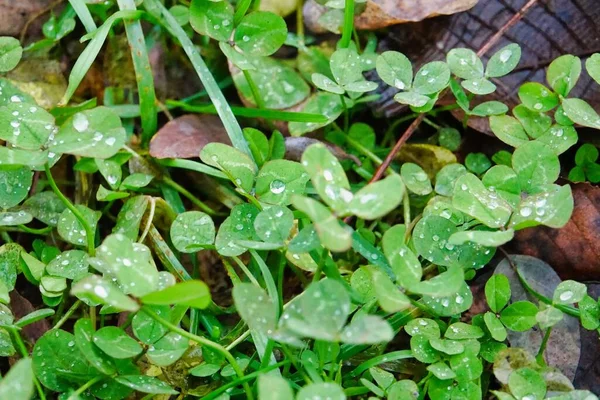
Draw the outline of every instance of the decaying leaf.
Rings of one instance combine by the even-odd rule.
[[[478,0],[430,0],[426,1],[418,0],[367,0],[365,8],[363,12],[355,16],[355,27],[362,30],[373,30],[402,23],[420,21],[433,16],[452,14],[467,10],[475,5]],[[322,32],[323,28],[319,25],[318,20],[325,12],[327,9],[313,0],[308,0],[304,6],[304,13],[307,26],[312,30],[318,32]]]
[[[402,162],[410,162],[419,165],[428,175],[430,179],[434,178],[438,171],[448,164],[452,164],[457,162],[457,158],[452,152],[445,148],[438,146],[426,144],[405,144],[396,157]]]
[[[581,329],[581,355],[578,368],[573,382],[574,386],[579,389],[585,389],[589,390],[593,393],[600,393],[600,343],[597,332]],[[594,298],[600,297],[600,284],[588,284],[588,294]]]
[[[193,158],[198,157],[200,152],[205,145],[212,142],[216,142],[230,144],[226,131],[219,117],[212,115],[201,115],[201,116],[189,114],[177,118],[164,125],[152,139],[150,146],[150,154],[156,158]]]
[[[523,48],[523,56],[517,68],[508,76],[492,81],[499,87],[493,95],[483,97],[481,101],[495,99],[514,105],[518,102],[517,90],[519,86],[527,81],[545,82],[545,70],[551,61],[563,54],[571,54],[579,56],[583,59],[599,50],[597,39],[600,32],[600,9],[596,0],[539,0],[503,37],[483,58],[487,59],[498,49],[510,43],[517,43]],[[445,59],[445,55],[451,48],[464,47],[478,50],[527,2],[523,0],[486,0],[480,2],[467,12],[437,18],[413,24],[405,24],[394,27],[382,42],[380,50],[395,50],[403,52],[417,66],[433,60]],[[581,80],[570,95],[584,99],[597,107],[600,103],[600,91],[586,74],[582,74]],[[387,87],[374,107],[376,112],[392,116],[403,110],[403,106],[394,101],[393,97],[397,90]],[[477,130],[488,131],[486,119],[473,119],[471,125]]]
[[[572,381],[574,379],[579,361],[581,349],[579,321],[575,318],[565,315],[563,320],[554,326],[551,332],[544,355],[548,365],[557,368]],[[540,260],[530,256],[514,255],[510,259],[530,286],[536,291],[547,297],[552,298],[554,290],[561,280],[553,270],[551,266]],[[527,332],[517,332],[509,331],[508,339],[512,347],[522,348],[533,354],[537,354],[545,332],[540,330],[537,326]],[[527,293],[519,281],[517,274],[512,268],[508,260],[504,259],[496,268],[495,273],[505,275],[509,278],[512,296],[511,300],[513,303],[517,301],[526,300],[537,302],[534,297]]]
[[[67,87],[67,83],[61,68],[60,62],[56,60],[42,59],[33,58],[22,60],[16,68],[6,75],[10,82],[26,93],[32,96],[39,105],[47,109],[56,106],[61,99]],[[0,14],[2,9],[0,4]]]
[[[25,0],[21,1],[9,0],[0,0],[0,36],[6,35],[11,36],[15,36],[19,34],[31,16],[45,9],[55,1],[51,0]]]
[[[540,226],[518,231],[510,245],[512,251],[518,253],[525,254],[539,258],[551,264],[560,277],[564,279],[589,280],[600,280],[600,188],[584,183],[573,185],[573,194],[575,207],[570,221],[562,229],[553,229]]]
[[[10,303],[11,309],[14,314],[16,319],[19,319],[35,311],[35,309],[29,300],[19,294],[16,289],[10,292]],[[31,343],[35,343],[42,335],[50,329],[50,323],[45,319],[33,323],[23,328],[23,334]]]

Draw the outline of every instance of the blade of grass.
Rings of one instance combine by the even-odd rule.
[[[83,37],[82,40],[86,40],[89,36],[93,38],[78,58],[71,72],[67,89],[59,105],[66,105],[69,101],[85,76],[99,53],[108,35],[113,24],[120,19],[126,18],[129,19],[136,19],[141,17],[144,13],[141,11],[119,11],[108,18],[102,26],[95,31]]]
[[[252,159],[254,158],[245,139],[241,128],[211,72],[206,65],[200,54],[185,31],[160,1],[156,0],[145,0],[144,5],[149,13],[159,20],[164,21],[166,26],[169,31],[180,43],[191,62],[214,105],[217,113],[220,117],[234,147],[245,153]]]
[[[97,27],[89,10],[84,0],[69,0],[69,2],[88,33],[95,31]]]
[[[156,133],[157,127],[157,112],[153,73],[151,68],[142,27],[140,21],[131,21],[125,20],[125,28],[131,51],[138,88],[138,92],[140,104],[142,132],[142,146],[146,147],[151,137]],[[132,11],[136,11],[136,6],[133,0],[118,0],[119,9],[123,11],[127,10]]]
[[[160,159],[162,160],[157,160],[159,164],[168,167],[180,168],[194,171],[219,178],[228,179],[228,177],[220,171],[214,168],[204,164],[190,160],[182,159]]]
[[[291,122],[307,122],[322,123],[327,122],[327,118],[320,114],[303,113],[268,109],[259,109],[231,106],[231,111],[236,115],[241,117],[256,118],[263,118],[269,120],[275,120]],[[216,114],[217,112],[213,105],[190,105],[183,102],[170,100],[166,102],[170,106],[176,106],[186,111],[211,114]]]
[[[354,0],[345,0],[344,19],[342,34],[339,44],[339,48],[345,48],[349,47],[350,42],[352,38],[353,27],[354,21]]]
[[[237,26],[245,15],[249,8],[252,2],[252,0],[240,0],[235,11],[234,18],[234,25]]]

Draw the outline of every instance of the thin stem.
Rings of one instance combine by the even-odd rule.
[[[247,338],[251,335],[251,331],[249,330],[247,330],[241,335],[227,346],[226,348],[229,352],[230,351],[245,340]]]
[[[342,36],[339,43],[340,48],[348,48],[352,38],[353,27],[354,21],[354,0],[345,0],[344,18],[344,22],[343,27]]]
[[[436,129],[437,130],[441,130],[442,128],[443,127],[436,123],[435,123],[429,119],[428,118],[424,118],[423,121],[424,122],[429,125]]]
[[[247,81],[251,91],[257,108],[262,109],[266,108],[264,102],[257,86],[254,80],[250,74],[248,70],[243,70],[243,74],[246,80]]]
[[[82,394],[89,388],[103,379],[104,379],[104,376],[100,375],[93,378],[91,379],[80,387],[75,391],[71,393],[67,400],[75,400],[81,398],[78,396]]]
[[[50,166],[47,162],[45,165],[45,171],[48,182],[54,192],[68,209],[73,213],[76,218],[83,227],[86,234],[88,250],[90,256],[95,256],[95,250],[94,233],[91,226],[81,213],[65,195],[61,192],[56,183],[53,177],[50,168]]]
[[[154,197],[150,197],[150,210],[149,215],[147,219],[145,228],[143,232],[138,241],[138,243],[143,243],[152,225],[154,217],[156,205],[156,201],[155,201]]]
[[[341,103],[343,108],[344,116],[344,131],[345,133],[348,132],[349,124],[349,111],[346,104],[345,99],[343,95],[340,95]]]
[[[19,330],[14,327],[7,327],[6,329],[12,334],[13,340],[16,346],[21,354],[23,358],[29,357],[29,353],[25,344],[20,334]],[[34,384],[36,387],[40,400],[46,400],[45,394],[43,389],[38,379],[34,375]]]
[[[543,338],[540,348],[536,357],[536,359],[540,364],[545,365],[544,354],[551,332],[553,327],[549,327],[546,331]]]
[[[203,211],[210,215],[217,215],[217,212],[208,206],[196,197],[190,192],[182,186],[177,183],[167,176],[163,176],[162,180],[165,184],[178,192],[189,200],[195,205]]]
[[[303,48],[305,44],[304,22],[303,15],[303,9],[304,1],[298,1],[296,11],[296,34],[301,48]]]
[[[385,170],[388,168],[398,152],[405,142],[410,138],[421,122],[425,118],[425,114],[420,114],[411,124],[403,134],[388,154],[383,163],[378,167],[373,176],[370,182],[374,182],[379,180],[383,175]]]
[[[247,381],[251,380],[269,371],[277,369],[290,363],[290,361],[283,361],[251,373],[242,378],[232,381],[220,387],[219,388],[203,397],[206,400],[210,400],[216,398],[229,389],[234,387],[240,384],[247,385]]]
[[[257,287],[261,287],[259,283],[244,263],[237,256],[233,256],[235,257],[232,257],[238,266],[244,273],[251,282],[253,284],[257,286]]]
[[[24,225],[18,225],[18,227],[22,232],[31,234],[40,235],[46,235],[51,232],[54,228],[55,227],[49,226],[48,226],[44,228],[37,229],[33,228],[30,228]]]
[[[254,396],[251,389],[245,379],[244,373],[237,362],[235,358],[226,348],[219,344],[200,336],[192,334],[182,329],[161,317],[152,310],[144,306],[140,310],[157,322],[164,326],[173,332],[177,333],[182,336],[194,341],[199,344],[210,348],[222,354],[230,364],[240,379],[246,393],[247,399],[253,400]]]
[[[403,197],[403,205],[404,221],[404,225],[408,227],[411,223],[410,203],[410,199],[408,190],[405,187]]]
[[[352,147],[368,158],[376,164],[379,165],[383,162],[380,158],[371,151],[365,147],[359,142],[352,138],[347,136],[346,138],[346,142]]]

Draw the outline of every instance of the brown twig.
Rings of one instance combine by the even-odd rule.
[[[404,145],[416,130],[425,117],[425,114],[420,114],[410,125],[398,140],[382,164],[378,167],[369,183],[379,180],[390,165],[402,146]],[[497,33],[492,36],[480,49],[476,54],[480,57],[492,48],[510,28],[514,26],[517,22],[521,20],[526,13],[536,4],[538,0],[529,0],[516,14],[499,29]],[[446,89],[440,96],[441,99],[447,91]]]

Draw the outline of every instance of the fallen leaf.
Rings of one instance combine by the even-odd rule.
[[[19,294],[16,289],[10,292],[10,307],[15,317],[15,321],[34,311],[35,309],[29,300]],[[46,319],[38,321],[24,327],[22,331],[24,336],[29,342],[34,343],[46,332],[50,329],[50,322]]]
[[[457,159],[454,153],[445,148],[438,146],[426,144],[405,144],[401,149],[397,156],[398,160],[402,162],[409,162],[417,164],[427,173],[430,179],[434,178],[438,171],[442,169],[445,165],[456,163]]]
[[[554,229],[540,226],[518,231],[514,239],[508,246],[512,252],[530,255],[541,259],[549,263],[562,279],[575,279],[579,281],[594,280],[600,280],[600,188],[584,183],[572,185],[575,208],[570,220],[562,229]]]
[[[563,319],[554,326],[549,337],[544,355],[548,366],[557,368],[568,378],[572,381],[575,376],[580,357],[581,347],[579,320],[573,317],[565,315]],[[534,257],[519,255],[510,255],[512,262],[531,287],[536,291],[547,297],[552,298],[554,290],[561,280],[550,265]],[[524,349],[535,355],[538,351],[545,333],[537,325],[530,330],[523,332],[508,331],[508,340],[511,346]],[[527,293],[521,284],[516,273],[512,268],[508,260],[504,259],[498,265],[494,273],[506,275],[510,282],[512,296],[510,301],[513,303],[518,301],[527,300],[537,304],[537,300],[531,295]]]
[[[354,23],[357,29],[366,30],[374,30],[397,24],[408,22],[417,22],[433,16],[452,14],[467,10],[475,5],[478,0],[430,0],[426,1],[418,0],[367,0],[365,10],[356,15]],[[308,0],[305,4],[303,10],[305,17],[305,22],[309,28],[317,33],[324,32],[324,28],[318,23],[318,19],[329,9],[321,5],[314,0]]]
[[[51,0],[22,0],[18,1],[12,0],[0,0],[0,36],[14,36],[19,35],[21,31],[27,22],[32,16],[45,9],[55,1]]]
[[[47,109],[56,106],[63,96],[68,86],[59,61],[40,58],[30,58],[22,60],[16,68],[7,74],[8,80],[22,91],[32,96],[39,105]]]
[[[214,115],[197,115],[189,114],[177,118],[169,122],[160,129],[152,139],[150,145],[150,155],[158,159],[169,158],[196,158],[204,146],[209,143],[216,142],[230,144],[230,142],[224,127],[219,117]]]
[[[581,355],[578,368],[573,382],[574,386],[579,389],[585,389],[589,390],[593,393],[600,393],[600,343],[597,332],[581,329]],[[588,284],[588,294],[594,298],[600,297],[600,284]]]
[[[600,34],[600,9],[596,0],[539,0],[524,16],[521,20],[508,30],[501,39],[483,58],[487,60],[498,49],[510,43],[518,43],[523,49],[521,61],[515,70],[507,76],[492,81],[499,87],[493,95],[481,96],[481,101],[496,100],[506,102],[511,108],[518,103],[517,88],[526,81],[545,82],[545,70],[551,61],[563,54],[579,55],[584,61],[586,57],[600,50],[597,39]],[[483,0],[467,12],[432,19],[414,24],[404,24],[393,27],[381,42],[380,50],[396,50],[405,53],[415,66],[434,60],[443,60],[450,48],[465,47],[478,50],[525,4],[525,0]],[[391,117],[406,109],[392,98],[398,90],[380,84],[383,89],[380,99],[374,103],[374,111]],[[600,91],[585,72],[570,96],[582,98],[595,106],[600,106]],[[470,121],[470,126],[484,132],[490,131],[486,119],[476,118]]]

